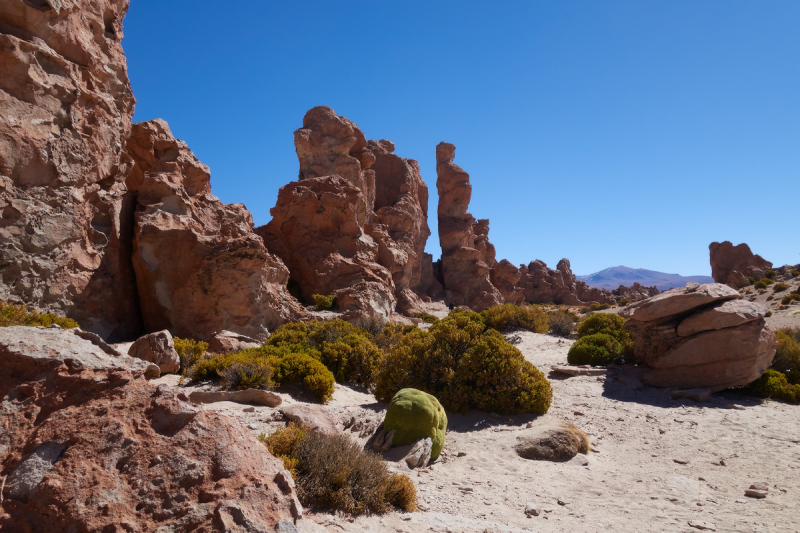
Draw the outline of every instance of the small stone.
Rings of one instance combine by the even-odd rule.
[[[579,411],[575,411],[572,413],[576,416],[585,416],[583,412]]]
[[[674,462],[678,464],[685,465],[689,463],[689,461],[688,460],[680,459],[673,459]]]
[[[688,524],[690,527],[701,530],[712,531],[716,531],[716,526],[710,523],[702,521],[689,521]]]
[[[528,429],[532,428],[532,423],[530,422],[526,424],[526,428]]]
[[[457,457],[465,457],[467,455],[466,452],[458,452],[457,455]]]
[[[749,497],[761,499],[766,497],[768,493],[768,485],[765,483],[755,483],[750,486],[750,488],[745,491],[745,495]]]
[[[663,429],[659,429],[659,433],[661,434],[665,434],[666,432],[667,431]]]
[[[532,503],[527,503],[525,509],[525,513],[526,517],[539,516],[540,512],[536,506]]]
[[[562,498],[558,498],[557,500],[557,504],[563,506],[565,506],[569,504],[570,503],[566,500]]]
[[[250,413],[255,412],[255,408],[251,406],[252,407],[247,407],[243,408],[243,412],[245,412]]]

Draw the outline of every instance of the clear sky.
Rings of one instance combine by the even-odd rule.
[[[707,245],[715,239],[749,243],[753,251],[778,264],[800,262],[800,1],[685,0],[681,1],[542,0],[518,2],[428,1],[291,1],[131,0],[123,43],[136,102],[135,122],[161,117],[212,171],[212,191],[225,202],[244,202],[258,226],[268,222],[280,187],[298,177],[293,135],[308,108],[324,104],[357,123],[369,139],[392,139],[398,155],[417,159],[430,190],[428,251],[437,257],[435,146],[442,140],[456,144],[456,162],[472,175],[473,195],[469,211],[477,218],[489,218],[497,256],[518,264],[541,258],[552,267],[565,256],[579,275],[618,265],[691,275],[710,274]]]

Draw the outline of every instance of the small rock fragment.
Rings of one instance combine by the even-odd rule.
[[[680,459],[673,459],[674,462],[678,464],[685,465],[689,463],[689,461],[688,460]]]
[[[768,491],[768,485],[765,483],[754,483],[745,491],[745,495],[749,497],[762,499],[767,497]]]
[[[692,520],[688,522],[689,526],[696,529],[708,531],[716,531],[716,527],[714,524],[703,521]]]
[[[525,513],[526,517],[539,516],[540,512],[536,506],[532,503],[527,503],[525,509]]]

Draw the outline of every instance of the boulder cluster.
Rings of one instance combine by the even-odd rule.
[[[368,140],[357,125],[324,106],[309,110],[294,137],[300,169],[298,179],[281,188],[269,223],[256,229],[249,211],[241,204],[224,204],[211,193],[210,172],[160,119],[132,125],[134,102],[120,39],[128,0],[110,0],[103,2],[12,2],[0,12],[0,69],[0,97],[5,117],[0,126],[0,300],[23,303],[36,310],[66,315],[108,341],[119,341],[166,329],[179,336],[208,340],[223,330],[260,341],[282,322],[306,318],[313,295],[335,296],[337,309],[348,319],[377,318],[384,322],[419,312],[421,302],[433,296],[480,309],[503,302],[611,302],[611,295],[577,282],[565,259],[553,271],[540,261],[518,268],[506,261],[497,262],[488,235],[489,223],[467,213],[471,188],[468,174],[452,163],[456,148],[444,143],[436,147],[442,260],[436,263],[424,250],[430,231],[427,223],[428,191],[416,160],[396,156],[393,142]]]
[[[757,379],[772,362],[776,347],[776,336],[765,320],[766,308],[760,304],[742,300],[740,294],[729,286],[715,283],[702,285],[689,283],[686,287],[669,290],[654,297],[631,305],[619,312],[627,319],[623,327],[630,332],[635,342],[634,355],[636,360],[650,368],[643,378],[645,384],[658,387],[705,388],[715,391],[745,385]]]
[[[720,242],[713,242],[709,245],[712,276],[717,283],[727,284],[735,288],[742,288],[751,284],[748,278],[759,280],[763,278],[766,270],[772,268],[772,263],[753,253],[745,242],[735,246],[729,241]]]

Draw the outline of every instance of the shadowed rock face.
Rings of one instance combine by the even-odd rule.
[[[313,294],[336,295],[338,309],[352,317],[367,315],[390,319],[395,309],[413,314],[419,301],[417,294],[422,284],[424,245],[430,233],[426,222],[428,194],[416,161],[396,156],[391,141],[366,141],[363,132],[352,122],[335,114],[332,109],[322,106],[311,109],[304,118],[303,127],[295,132],[295,144],[300,165],[300,179],[281,188],[270,222],[256,230],[270,250],[283,260],[300,288],[302,298],[308,302]]]
[[[4,330],[26,330],[0,340],[0,407],[5,430],[0,435],[0,477],[6,480],[0,512],[0,528],[4,531],[34,531],[44,533],[70,531],[157,531],[217,531],[221,521],[228,531],[273,531],[280,520],[290,520],[302,512],[293,489],[281,481],[283,466],[250,431],[232,419],[190,404],[185,396],[164,385],[157,388],[143,378],[145,363],[127,356],[111,356],[69,330],[38,330],[34,328],[0,328]],[[41,349],[39,338],[45,334],[52,349]]]
[[[136,271],[138,290],[145,326],[149,332],[167,329],[182,337],[208,339],[217,331],[226,330],[262,340],[283,321],[302,318],[306,312],[285,288],[290,275],[281,261],[267,251],[261,239],[254,233],[251,215],[242,204],[224,204],[211,194],[209,169],[197,160],[185,144],[175,139],[164,121],[155,120],[134,125],[127,148],[135,164],[128,177],[129,186],[139,189],[135,221],[133,264]]]
[[[730,241],[721,242],[714,242],[709,245],[712,276],[717,283],[728,284],[738,288],[749,285],[748,277],[760,279],[764,276],[764,271],[772,267],[772,263],[753,253],[745,242],[734,247]]]
[[[112,340],[134,337],[141,329],[133,272],[130,263],[132,196],[125,191],[124,180],[128,162],[122,149],[130,130],[134,104],[121,45],[123,19],[128,7],[128,0],[96,0],[88,2],[43,0],[39,2],[4,1],[0,14],[0,106],[3,110],[0,135],[0,299],[19,301],[41,311],[57,311],[77,320],[85,328]]]
[[[646,384],[662,387],[691,388],[709,388],[712,392],[727,388],[745,385],[757,379],[772,362],[777,344],[775,334],[766,324],[764,317],[766,310],[762,305],[741,301],[737,291],[723,284],[689,284],[683,288],[673,289],[628,307],[619,313],[629,318],[624,326],[635,339],[635,358],[652,369],[643,377]]]

